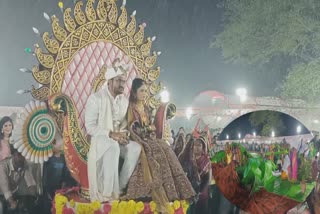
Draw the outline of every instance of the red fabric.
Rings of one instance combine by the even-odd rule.
[[[312,163],[312,179],[315,181],[317,179],[318,171],[318,167],[317,160],[314,160]]]
[[[63,214],[74,214],[74,212],[72,208],[64,207],[63,210]],[[95,214],[96,214],[96,213],[95,212]]]
[[[210,161],[209,157],[205,154],[203,155],[198,159],[196,161],[198,168],[200,174],[204,174],[204,173],[208,172],[208,169],[210,165]]]
[[[250,213],[259,214],[281,214],[285,213],[292,208],[300,203],[286,197],[274,194],[269,192],[264,189],[250,195],[250,192],[242,187],[239,180],[237,173],[235,170],[235,165],[233,161],[230,165],[224,166],[221,164],[212,164],[213,175],[215,180],[216,184],[225,197],[232,203],[239,207],[243,210]]]
[[[163,104],[165,105],[161,105],[156,113],[154,124],[156,128],[156,136],[158,139],[162,139],[164,130],[163,130],[166,117],[165,113],[166,113],[167,104]]]
[[[89,188],[88,179],[87,166],[87,162],[80,159],[80,155],[72,144],[70,137],[70,133],[68,129],[68,117],[65,117],[64,126],[64,151],[67,165],[73,178],[79,183],[81,187],[88,189]]]

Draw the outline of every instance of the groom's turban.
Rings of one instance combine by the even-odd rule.
[[[120,59],[117,58],[112,64],[112,66],[108,67],[107,68],[107,72],[106,70],[105,77],[106,81],[110,80],[118,76],[125,75],[127,75],[127,73],[129,66],[127,64],[121,63],[120,64]]]

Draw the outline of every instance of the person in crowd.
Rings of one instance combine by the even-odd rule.
[[[189,134],[186,135],[186,143],[187,143],[191,140],[192,136],[193,135],[189,133]]]
[[[320,150],[320,143],[319,134],[315,134],[314,137],[310,142],[314,142],[313,143],[315,147],[316,152],[319,152]]]
[[[176,138],[174,143],[174,147],[173,149],[177,157],[179,158],[180,154],[181,155],[185,148],[186,142],[186,140],[185,133],[180,129],[178,134]]]
[[[64,157],[62,153],[62,141],[56,139],[53,143],[53,156],[49,158],[49,160],[44,164],[43,175],[43,187],[44,201],[44,205],[45,213],[50,214],[51,212],[51,205],[56,191],[63,188],[77,186],[77,182],[71,176]]]
[[[289,173],[288,171],[288,177],[290,181],[297,181],[298,177],[298,158],[297,149],[294,147],[292,147],[289,152],[290,162],[289,171],[288,169]]]
[[[171,130],[171,136],[173,140],[173,142],[172,146],[174,146],[175,138],[175,134],[174,130]]]
[[[36,205],[37,199],[33,197],[37,195],[36,188],[36,183],[31,169],[28,165],[24,157],[17,150],[10,146],[11,158],[7,158],[1,161],[0,162],[0,189],[4,197],[5,210],[10,211],[26,210],[31,213],[34,213]],[[23,189],[23,185],[27,185],[27,196],[20,195],[20,190]],[[21,199],[19,203],[18,205],[18,199]]]
[[[298,151],[298,155],[300,158],[302,154],[305,158],[308,154],[309,150],[309,146],[307,141],[302,138],[300,144]]]
[[[10,138],[12,134],[13,127],[13,123],[11,118],[7,116],[4,116],[0,121],[0,126],[1,130],[0,137],[0,161],[5,159],[11,156],[10,149]]]
[[[313,161],[312,164],[312,180],[315,181],[317,180],[318,172],[319,174],[318,163],[318,158],[319,157],[315,156]]]
[[[213,145],[212,146],[210,151],[209,152],[209,156],[212,157],[219,151],[219,147],[217,143],[215,142],[211,144]]]
[[[189,144],[180,160],[183,168],[194,189],[198,195],[198,199],[195,204],[190,207],[190,213],[195,214],[209,213],[208,201],[209,197],[209,187],[211,179],[211,168],[210,161],[207,150],[208,141],[206,133],[202,133],[200,138],[197,139]]]
[[[186,134],[185,133],[184,127],[180,127],[178,131],[177,136],[181,133],[182,133]]]

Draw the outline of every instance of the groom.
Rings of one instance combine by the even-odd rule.
[[[132,141],[128,141],[128,136],[126,116],[128,105],[128,99],[123,95],[125,85],[127,78],[124,66],[120,65],[114,65],[107,69],[105,76],[106,82],[102,89],[89,97],[86,105],[85,120],[85,126],[88,133],[91,137],[91,143],[88,155],[88,165],[89,189],[91,202],[97,200],[102,202],[116,200],[125,188],[131,175],[134,170],[139,158],[141,149],[140,145]],[[124,163],[119,177],[118,169],[120,156],[124,158]]]

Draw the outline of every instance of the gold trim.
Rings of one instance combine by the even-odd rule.
[[[51,96],[49,104],[50,105],[50,109],[52,109],[56,108],[56,104],[58,103],[62,109],[58,109],[57,113],[62,111],[67,113],[68,121],[68,137],[70,137],[71,142],[75,150],[78,154],[81,161],[86,162],[87,157],[87,153],[89,152],[90,145],[86,138],[83,134],[79,126],[78,120],[79,116],[73,100],[67,96],[63,94],[56,94]],[[64,105],[61,104],[63,101]]]
[[[57,54],[57,53],[59,49],[59,42],[54,39],[50,39],[49,34],[48,32],[44,32],[42,36],[43,42],[46,48],[49,52],[53,54]]]
[[[33,66],[32,70],[32,74],[34,78],[37,82],[41,84],[46,85],[50,83],[51,72],[47,70],[45,70],[39,71],[39,70],[38,66]]]
[[[31,94],[33,97],[33,98],[38,100],[43,101],[47,100],[49,95],[50,90],[47,86],[43,86],[37,89],[33,86],[32,85]]]
[[[55,38],[61,42],[62,42],[66,39],[67,35],[67,33],[65,29],[59,25],[59,19],[54,15],[51,17],[52,21],[52,30],[54,34]]]
[[[95,21],[97,17],[96,12],[93,6],[94,2],[94,0],[87,0],[86,9],[85,8],[86,15],[89,21]]]
[[[158,56],[156,52],[155,53],[154,51],[152,56],[148,56],[145,61],[145,66],[148,68],[152,68],[155,64]]]
[[[148,80],[152,82],[153,82],[159,78],[160,74],[160,67],[155,68],[157,69],[151,70],[148,72]]]
[[[141,45],[143,41],[144,37],[144,25],[142,24],[140,25],[139,26],[139,30],[134,36],[134,40],[136,44]]]
[[[134,14],[130,16],[131,20],[127,26],[126,29],[127,32],[131,37],[134,36],[136,29],[136,19]]]
[[[81,187],[80,188],[80,193],[81,197],[82,197],[87,200],[90,200],[90,196],[89,189]]]
[[[159,93],[162,88],[162,84],[160,83],[157,84],[153,83],[150,85],[150,89],[149,90],[152,95],[154,95],[158,93]]]
[[[82,1],[78,1],[75,6],[74,13],[75,19],[78,24],[78,25],[82,25],[86,23],[86,19],[85,15],[82,10],[81,7],[83,6],[83,2]]]
[[[48,54],[44,54],[38,44],[36,44],[35,47],[35,54],[39,62],[45,67],[51,69],[54,65],[54,57],[52,55]]]
[[[115,24],[117,20],[118,15],[118,11],[117,6],[115,2],[115,0],[109,0],[108,2],[111,6],[111,7],[108,13],[108,18],[111,23]]]
[[[127,25],[127,12],[125,6],[121,6],[120,8],[121,10],[121,14],[118,19],[118,25],[120,29],[124,29]]]
[[[76,24],[75,20],[71,17],[71,8],[67,8],[64,13],[64,22],[66,29],[70,32],[74,32],[74,31],[76,28]]]
[[[167,105],[167,110],[166,119],[169,120],[173,118],[174,116],[175,118],[176,112],[176,105],[175,105],[172,103],[171,103]]]
[[[99,73],[93,81],[91,87],[92,85],[92,92],[94,93],[99,90],[98,89],[102,87],[102,86],[105,82],[105,74],[107,70],[107,66],[105,65],[103,65],[99,72]]]
[[[100,20],[106,20],[107,18],[107,8],[104,6],[108,3],[107,2],[106,0],[100,0],[98,1],[97,10],[97,14]]]
[[[150,54],[150,50],[152,45],[152,41],[150,37],[149,38],[148,36],[147,41],[146,43],[141,45],[140,49],[143,56],[148,56]]]
[[[156,109],[159,108],[159,107],[161,104],[160,100],[157,99],[153,96],[151,97],[147,100],[148,107],[149,105],[152,109]]]

